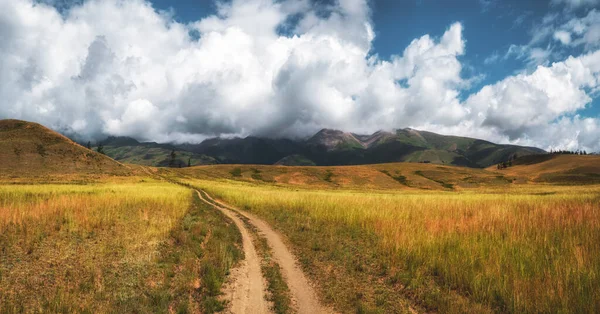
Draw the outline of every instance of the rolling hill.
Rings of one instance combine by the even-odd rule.
[[[442,190],[446,191],[487,187],[491,188],[517,186],[524,184],[546,184],[567,185],[600,184],[600,156],[558,155],[543,154],[520,157],[513,161],[513,166],[500,170],[493,166],[483,169],[455,166],[407,162],[364,165],[336,166],[316,166],[298,165],[293,167],[277,165],[208,165],[174,170],[179,174],[188,177],[211,180],[216,179],[225,179],[260,184],[271,184],[289,186],[296,188],[353,189],[434,190]]]
[[[125,175],[130,174],[130,169],[118,162],[106,156],[90,150],[72,141],[66,137],[39,124],[18,120],[0,120],[0,177],[48,177],[74,174],[89,175]]]
[[[295,188],[352,189],[362,190],[366,189],[417,190],[442,190],[449,191],[467,188],[507,186],[514,183],[515,177],[481,169],[456,166],[449,166],[430,164],[404,162],[371,165],[331,166],[296,166],[292,167],[284,166],[260,165],[207,165],[173,170],[181,176],[211,180],[218,179],[224,179],[261,184],[271,184],[287,186],[291,186]]]
[[[286,166],[316,166],[316,164],[312,161],[301,155],[289,155],[276,162],[275,165]]]
[[[523,178],[529,181],[544,183],[573,184],[573,185],[586,184],[596,184],[600,183],[600,156],[596,155],[563,155],[559,154],[553,155],[548,154],[544,155],[538,155],[524,156],[519,158],[513,162],[513,166],[499,170],[494,166],[489,167],[487,170],[505,175]]]
[[[121,162],[149,166],[166,167],[170,166],[175,167],[187,167],[188,163],[193,166],[197,165],[212,164],[217,163],[216,159],[208,156],[194,153],[189,151],[183,150],[169,144],[160,144],[153,142],[148,142],[142,143],[132,138],[126,137],[110,137],[99,143],[103,145],[105,154]],[[171,161],[171,153],[175,151],[175,159]]]

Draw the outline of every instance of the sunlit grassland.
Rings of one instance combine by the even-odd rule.
[[[188,179],[187,183],[198,186],[232,204],[259,214],[287,235],[308,272],[321,283],[326,298],[341,310],[390,312],[398,310],[389,300],[406,297],[420,307],[444,312],[481,311],[486,310],[517,312],[600,312],[600,186],[574,187],[520,185],[502,189],[480,189],[455,192],[399,192],[323,190],[295,189],[269,185],[255,185],[225,180],[207,181]]]
[[[83,185],[51,184],[29,185],[0,185],[0,312],[137,312],[197,311],[202,308],[209,312],[222,306],[216,298],[226,273],[241,255],[236,246],[239,241],[239,233],[217,212],[200,204],[190,190],[176,185],[146,179],[137,181]]]

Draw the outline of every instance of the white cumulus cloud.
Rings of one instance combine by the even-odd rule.
[[[559,5],[564,4],[567,8],[571,9],[575,9],[581,7],[591,6],[595,6],[600,5],[600,0],[552,0],[551,3],[555,5]]]
[[[557,28],[553,35],[555,39],[559,40],[562,44],[567,45],[576,46],[583,45],[586,50],[591,50],[600,47],[600,11],[593,9],[588,12],[586,16],[579,18],[575,17]]]
[[[277,137],[307,136],[323,127],[359,132],[408,127],[549,148],[560,146],[600,151],[598,119],[579,117],[577,111],[588,106],[599,90],[600,54],[591,48],[587,54],[538,68],[534,71],[510,77],[475,92],[463,101],[460,94],[469,89],[473,78],[463,77],[461,57],[468,53],[461,23],[450,24],[440,38],[427,35],[415,39],[389,60],[382,60],[373,52],[374,26],[367,0],[340,0],[331,5],[312,7],[309,0],[234,0],[229,3],[219,3],[216,14],[188,24],[177,23],[169,13],[158,12],[146,1],[90,0],[59,11],[53,6],[29,0],[0,0],[0,118],[18,118],[36,121],[90,138],[112,135],[132,136],[142,140],[167,141],[199,141],[207,137],[223,135],[257,135]],[[556,39],[567,45],[566,35],[555,35]],[[574,41],[587,35],[571,35]]]

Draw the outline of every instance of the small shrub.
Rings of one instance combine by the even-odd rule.
[[[240,177],[242,176],[242,172],[241,168],[237,167],[239,168],[235,168],[230,171],[230,174],[234,177]]]
[[[37,144],[36,149],[39,155],[43,157],[45,157],[47,155],[45,147],[41,144]]]
[[[333,173],[329,170],[327,170],[323,178],[323,180],[328,182],[332,182]]]

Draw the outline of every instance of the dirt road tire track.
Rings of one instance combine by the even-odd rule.
[[[232,212],[236,212],[245,217],[259,230],[266,239],[273,252],[273,256],[275,260],[279,265],[282,271],[283,276],[286,281],[292,295],[292,300],[299,314],[309,314],[334,313],[334,311],[321,305],[314,289],[305,275],[299,266],[296,259],[289,249],[285,245],[280,235],[267,224],[266,222],[250,213],[240,210],[213,198],[205,192],[206,197],[215,204],[219,204],[222,209]]]
[[[232,270],[230,279],[224,291],[225,297],[230,303],[228,310],[233,314],[252,313],[271,313],[269,304],[265,298],[266,294],[265,283],[261,270],[261,261],[257,254],[256,250],[251,237],[242,220],[232,211],[226,208],[220,206],[216,206],[204,198],[201,192],[197,191],[199,198],[204,202],[218,209],[225,215],[231,219],[239,230],[242,236],[243,249],[245,258],[238,267]]]

